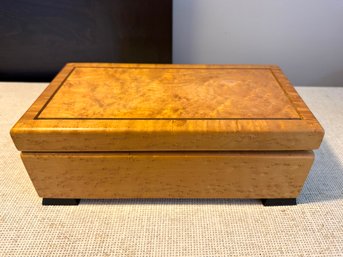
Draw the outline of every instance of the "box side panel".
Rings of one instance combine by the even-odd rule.
[[[40,197],[49,198],[294,198],[298,196],[313,162],[313,152],[271,153],[196,153],[192,152],[170,153],[154,153],[59,153],[23,153],[22,158],[32,181]]]

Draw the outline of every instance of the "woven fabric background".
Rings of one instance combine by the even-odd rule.
[[[316,151],[315,163],[298,200],[298,205],[289,207],[265,207],[257,200],[82,200],[79,206],[41,206],[41,200],[37,195],[9,135],[9,130],[46,86],[46,84],[0,83],[0,222],[0,256],[293,256],[343,256],[343,88],[313,88],[297,87],[299,92],[326,130],[325,139],[320,149]]]

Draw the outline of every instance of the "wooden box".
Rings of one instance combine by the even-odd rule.
[[[16,146],[22,153],[22,159],[38,194],[45,204],[71,204],[82,198],[257,198],[266,199],[265,204],[294,204],[310,169],[314,158],[312,150],[319,147],[325,132],[277,65],[173,65],[76,63],[66,65],[53,81],[10,131]]]

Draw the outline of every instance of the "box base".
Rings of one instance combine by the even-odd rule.
[[[66,199],[60,198],[62,199],[52,198],[43,198],[42,203],[42,205],[46,206],[49,205],[78,205],[80,201],[80,199]]]
[[[43,198],[42,205],[47,206],[51,206],[70,205],[78,205],[80,201],[80,199],[67,199],[47,198]],[[286,206],[295,205],[297,204],[296,199],[297,198],[289,198],[281,199],[283,198],[279,198],[275,199],[262,199],[262,202],[264,206]]]
[[[262,199],[262,202],[264,206],[284,206],[297,205],[297,203],[296,198],[277,198],[273,199]]]

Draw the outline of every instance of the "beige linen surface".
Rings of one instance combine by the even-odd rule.
[[[316,160],[299,198],[297,206],[283,207],[265,207],[257,200],[82,200],[79,206],[43,206],[33,187],[10,137],[9,130],[47,85],[43,83],[0,83],[0,211],[0,256],[343,256],[343,88],[297,87],[299,92],[326,130],[325,138],[320,150],[316,150]]]

